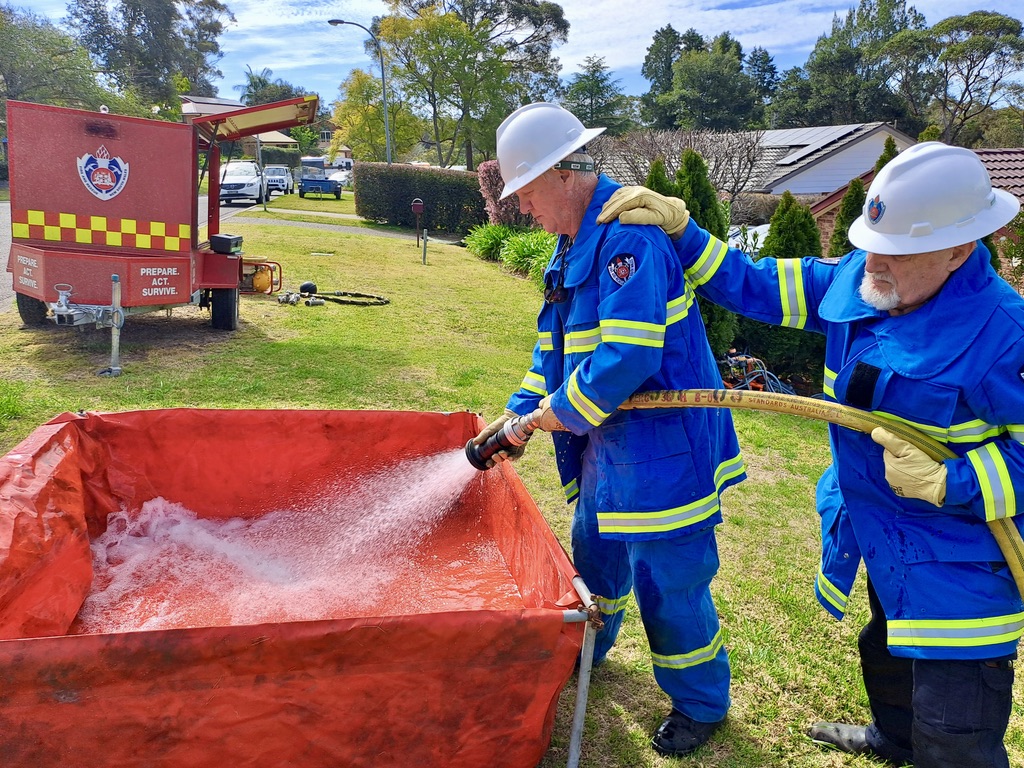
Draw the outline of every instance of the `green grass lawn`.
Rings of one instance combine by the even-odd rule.
[[[109,332],[48,326],[23,331],[14,308],[0,313],[0,450],[6,453],[35,428],[58,413],[83,409],[105,411],[168,407],[408,409],[430,411],[472,410],[493,419],[523,378],[535,337],[534,321],[541,299],[536,287],[458,248],[431,241],[426,266],[414,241],[282,227],[261,219],[234,217],[231,231],[244,236],[246,257],[280,261],[288,290],[310,279],[321,288],[385,295],[392,303],[381,307],[281,305],[267,296],[243,296],[241,327],[231,334],[210,329],[208,313],[192,308],[129,318],[122,332],[122,376],[110,379],[95,374],[109,364]],[[814,482],[829,460],[825,426],[796,417],[737,411],[735,417],[751,478],[725,494],[725,523],[718,528],[722,569],[713,587],[732,664],[733,707],[727,724],[707,747],[683,762],[659,757],[648,746],[649,735],[668,711],[669,703],[653,681],[646,637],[631,605],[619,642],[604,665],[594,671],[581,764],[588,768],[689,767],[696,768],[868,768],[878,763],[818,750],[802,734],[817,719],[864,722],[868,717],[856,653],[856,636],[867,615],[863,580],[855,588],[848,619],[837,623],[818,606],[812,591],[819,555],[819,521],[814,509]],[[516,468],[560,541],[568,550],[570,510],[561,498],[549,436],[539,433]],[[540,768],[565,766],[575,689],[572,680],[560,700],[551,747]],[[1020,685],[1008,736],[1012,764],[1024,764],[1024,718]],[[270,208],[294,206],[298,196],[276,197]],[[339,202],[306,200],[304,204],[335,205]]]
[[[10,201],[10,191],[8,186],[4,185],[5,186],[0,186],[0,201]]]

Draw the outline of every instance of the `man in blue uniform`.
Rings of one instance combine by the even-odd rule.
[[[938,462],[883,428],[869,435],[830,425],[833,463],[818,483],[817,503],[822,519],[823,553],[814,588],[821,604],[841,620],[862,558],[866,567],[871,618],[858,639],[862,670],[873,719],[868,726],[817,722],[809,732],[817,743],[851,753],[870,753],[896,764],[911,762],[918,768],[1004,768],[1009,765],[1003,741],[1011,710],[1012,664],[1024,624],[1024,603],[987,523],[1002,517],[1017,520],[1016,495],[1024,493],[1024,301],[991,267],[989,253],[978,240],[1011,221],[1020,205],[1010,194],[992,189],[987,170],[972,151],[929,141],[909,148],[887,164],[871,184],[864,210],[848,233],[857,249],[841,259],[751,259],[694,225],[666,224],[689,277],[709,299],[757,320],[826,334],[824,397],[902,421],[946,444],[959,458]],[[632,206],[620,219],[659,224],[666,206],[678,221],[681,202],[659,197],[644,207],[652,192],[630,187],[613,200],[599,220],[611,219]]]
[[[595,172],[583,145],[604,129],[587,129],[569,112],[554,104],[535,102],[512,113],[497,130],[497,156],[505,184],[502,196],[518,193],[521,210],[560,238],[545,275],[545,299],[538,317],[538,337],[531,368],[501,417],[476,436],[478,444],[497,431],[508,418],[543,408],[541,428],[553,432],[558,468],[568,502],[577,501],[572,527],[573,561],[600,605],[605,623],[596,640],[595,663],[602,661],[617,637],[630,589],[634,592],[650,644],[656,682],[671,697],[672,709],[653,736],[652,747],[664,755],[685,755],[700,747],[723,721],[729,706],[730,667],[709,585],[719,565],[714,527],[721,521],[719,493],[746,475],[728,411],[616,411],[634,391],[723,386],[692,292],[666,233],[656,227],[595,223],[599,210],[619,185]]]

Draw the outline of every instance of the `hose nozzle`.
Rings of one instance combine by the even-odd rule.
[[[479,445],[475,444],[472,439],[467,442],[465,449],[467,458],[473,467],[483,472],[489,468],[487,463],[493,455],[502,450],[523,446],[538,427],[542,410],[538,409],[529,414],[515,417],[507,421],[500,430]]]

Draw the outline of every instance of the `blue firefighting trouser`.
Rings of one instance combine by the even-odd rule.
[[[871,617],[860,634],[859,645],[863,676],[874,720],[867,731],[868,743],[877,754],[896,763],[912,761],[915,768],[1008,768],[1009,763],[1003,740],[1011,712],[1014,674],[1012,660],[1004,658],[984,661],[912,659],[893,656],[886,646],[886,616],[869,580],[868,589]]]
[[[615,641],[622,622],[624,600],[633,589],[651,649],[656,683],[671,697],[673,707],[698,722],[716,722],[724,718],[729,707],[730,672],[727,654],[723,645],[717,613],[710,592],[710,583],[719,566],[717,546],[713,527],[665,539],[630,542],[599,537],[594,492],[597,469],[589,448],[585,453],[580,495],[573,519],[571,536],[574,564],[593,594],[602,597],[602,608],[612,605],[612,611],[603,615],[604,628],[597,634],[594,661],[601,662]]]

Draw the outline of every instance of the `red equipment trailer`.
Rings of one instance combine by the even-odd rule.
[[[210,307],[212,327],[232,331],[238,326],[239,292],[273,292],[265,287],[267,270],[280,276],[279,264],[242,259],[240,237],[220,235],[219,196],[220,143],[266,131],[308,124],[316,118],[318,99],[314,95],[207,116],[183,124],[13,101],[7,104],[12,242],[7,268],[12,274],[18,312],[27,325],[43,325],[48,318],[61,325],[111,327],[115,361],[118,332],[126,316],[187,305]],[[206,240],[199,242],[198,191],[201,178],[197,158],[204,158],[203,173],[210,173]]]

